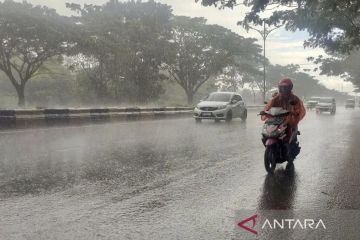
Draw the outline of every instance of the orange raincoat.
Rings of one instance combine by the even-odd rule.
[[[275,97],[271,99],[269,103],[265,106],[264,111],[268,111],[270,108],[275,107],[281,107],[285,109],[291,113],[286,119],[288,126],[289,124],[287,135],[287,139],[289,139],[291,135],[293,130],[297,128],[298,123],[303,119],[306,113],[306,111],[302,101],[297,96],[292,93],[288,96],[284,96],[284,95],[280,93],[275,96]],[[267,116],[260,116],[263,121],[267,120]],[[294,104],[289,104],[292,103]]]

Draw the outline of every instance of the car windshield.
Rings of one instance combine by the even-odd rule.
[[[208,101],[225,102],[229,102],[230,100],[231,94],[229,93],[213,93],[211,94],[204,100]]]
[[[333,99],[331,98],[324,98],[319,100],[321,101],[319,102],[324,103],[332,103],[333,101]]]

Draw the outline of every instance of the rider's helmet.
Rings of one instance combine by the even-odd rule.
[[[290,94],[293,88],[293,84],[291,79],[287,78],[286,78],[282,80],[281,80],[278,85],[279,91],[279,93],[284,94]]]

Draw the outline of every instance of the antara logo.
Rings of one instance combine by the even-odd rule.
[[[313,219],[306,219],[302,220],[298,219],[280,219],[282,220],[273,219],[273,221],[266,219],[262,226],[262,230],[266,227],[273,229],[317,229],[321,228],[326,229],[326,227],[322,219],[321,219],[317,221]]]
[[[268,220],[270,219],[265,219],[265,220],[261,226],[261,229],[273,229],[271,230],[278,229],[299,229],[303,230],[310,229],[326,229],[326,226],[322,219],[317,220],[311,219],[306,219],[302,220],[298,219],[276,219]],[[254,215],[245,219],[238,223],[238,226],[251,233],[255,235],[259,234],[258,233],[255,229],[256,224],[257,214]],[[249,226],[248,222],[252,223],[250,227]]]
[[[257,231],[255,230],[254,229],[254,228],[256,224],[256,222],[257,214],[256,214],[252,216],[247,218],[242,221],[238,223],[238,226],[256,235],[257,235]],[[250,221],[252,221],[252,228],[247,227],[245,224]]]

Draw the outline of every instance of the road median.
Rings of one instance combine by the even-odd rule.
[[[110,122],[123,121],[131,121],[159,119],[174,118],[191,117],[193,113],[193,107],[157,107],[153,108],[137,107],[132,107],[120,108],[112,107],[110,108],[76,108],[62,109],[30,109],[8,110],[0,110],[0,129],[23,128],[48,127],[55,126],[78,125]],[[248,106],[249,110],[260,108],[262,106]]]
[[[188,117],[192,115],[193,108],[189,107],[176,107],[148,108],[133,107],[129,108],[90,108],[68,109],[35,109],[13,110],[0,110],[0,129],[20,128],[44,127],[49,126],[70,125],[87,124],[117,121],[132,121],[139,120],[156,119],[180,117]]]

